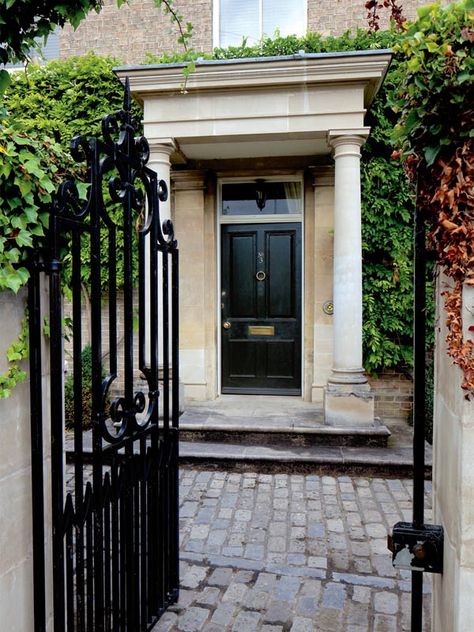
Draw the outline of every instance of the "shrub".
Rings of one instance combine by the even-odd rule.
[[[92,351],[89,344],[81,351],[82,379],[82,425],[84,429],[90,428],[92,424],[91,419],[92,397]],[[64,390],[65,412],[65,427],[71,430],[74,426],[74,375],[70,374],[65,381]]]

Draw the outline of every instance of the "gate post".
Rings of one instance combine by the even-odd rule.
[[[48,424],[44,424],[45,433],[36,437],[36,463],[32,461],[32,443],[35,439],[30,430],[30,387],[33,381],[29,375],[24,383],[16,386],[9,397],[0,401],[0,503],[3,513],[0,531],[0,626],[2,630],[15,630],[29,632],[51,630],[52,614],[50,601],[52,589],[51,574],[43,572],[39,578],[33,567],[41,572],[41,564],[34,564],[34,550],[44,555],[46,568],[50,567],[51,550],[50,505],[49,495],[44,498],[45,515],[43,525],[36,509],[41,496],[39,492],[32,495],[32,481],[35,469],[43,472],[48,480],[50,454]],[[0,297],[0,321],[2,325],[2,334],[0,338],[0,374],[7,370],[6,351],[19,334],[26,303],[26,292],[21,292],[16,296],[9,292],[1,292]],[[44,362],[36,379],[43,393],[48,392],[49,372],[48,364]],[[38,402],[37,413],[47,412],[47,401]],[[41,288],[37,287],[37,298],[44,302],[44,284]],[[38,520],[33,526],[33,501]],[[35,627],[35,617],[39,612],[41,621]],[[42,335],[38,341],[40,345],[45,345]],[[28,370],[26,361],[22,369]],[[48,481],[45,489],[50,489]]]
[[[434,521],[444,526],[444,575],[433,577],[433,632],[470,632],[474,629],[474,490],[474,401],[465,399],[465,392],[461,389],[462,373],[447,355],[446,346],[446,318],[442,294],[450,281],[442,275],[438,280],[437,295],[437,315],[439,325],[436,329],[433,468]],[[474,287],[464,286],[462,298],[462,320],[464,340],[472,339],[473,334],[471,328],[474,324]]]

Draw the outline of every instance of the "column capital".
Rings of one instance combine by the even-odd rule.
[[[330,130],[327,135],[327,144],[334,149],[334,156],[346,155],[355,153],[354,147],[360,148],[365,143],[370,132],[370,128],[366,127],[366,128],[339,130]],[[357,149],[358,156],[360,153]]]
[[[170,156],[175,152],[178,151],[178,145],[174,138],[168,137],[170,138],[154,138],[148,139],[150,150],[151,158],[155,153],[164,154]]]

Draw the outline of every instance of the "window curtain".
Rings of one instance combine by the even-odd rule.
[[[224,47],[240,45],[245,36],[248,40],[248,44],[253,45],[260,39],[260,15],[259,4],[260,0],[220,0],[220,46]]]
[[[301,183],[295,181],[283,182],[286,201],[289,214],[297,214],[302,212],[301,187]]]

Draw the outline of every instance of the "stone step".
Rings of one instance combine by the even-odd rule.
[[[269,420],[251,424],[234,423],[230,420],[199,422],[193,422],[190,414],[186,421],[181,420],[180,427],[180,439],[185,442],[205,442],[254,446],[276,446],[305,448],[315,446],[386,447],[391,434],[387,427],[380,423],[372,427],[352,429],[319,425],[312,427],[282,423],[276,424]]]
[[[314,445],[309,447],[256,445],[237,443],[192,442],[180,440],[179,455],[180,463],[198,465],[203,467],[226,468],[246,471],[254,468],[272,471],[289,471],[347,473],[362,475],[411,477],[413,472],[413,453],[412,448],[333,446]],[[431,447],[426,443],[425,460],[425,478],[431,478],[432,460]]]

